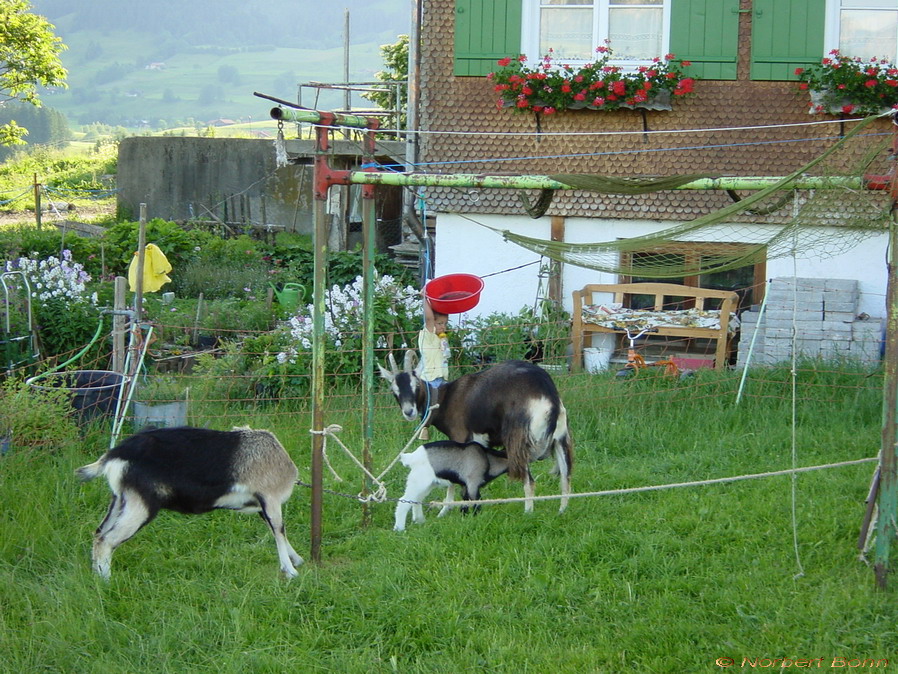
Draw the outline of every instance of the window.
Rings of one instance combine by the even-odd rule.
[[[521,40],[522,50],[534,64],[551,51],[555,60],[574,63],[585,63],[593,60],[596,47],[608,43],[617,58],[635,65],[668,53],[671,0],[524,0]]]
[[[888,59],[893,62],[898,59],[898,0],[827,0],[827,10],[825,40],[825,53],[838,48],[843,54],[868,59],[875,57]]]
[[[620,283],[641,282],[653,282],[670,283],[705,288],[736,291],[740,295],[739,311],[761,302],[764,293],[766,273],[766,261],[761,261],[731,270],[701,274],[694,273],[674,276],[675,270],[700,269],[715,261],[728,262],[736,255],[744,254],[748,256],[755,254],[753,246],[731,243],[685,242],[680,244],[670,243],[656,246],[649,250],[626,253],[622,255],[622,263],[627,266],[638,260],[641,265],[671,269],[672,275],[666,278],[651,278],[635,276],[621,276]],[[681,297],[665,298],[664,309],[681,309],[690,308]],[[642,296],[630,296],[627,306],[631,308],[647,308],[651,304],[646,304],[647,298]],[[712,299],[705,304],[706,309],[719,309]]]

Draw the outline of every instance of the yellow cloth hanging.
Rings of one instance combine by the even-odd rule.
[[[172,271],[172,267],[163,252],[154,244],[150,243],[145,246],[143,277],[143,292],[155,292],[171,280],[167,274]],[[135,252],[128,271],[129,286],[131,291],[136,291],[137,283],[138,252]]]

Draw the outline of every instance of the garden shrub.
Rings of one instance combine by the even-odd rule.
[[[312,309],[310,305],[300,309],[297,314],[271,332],[244,338],[240,343],[228,343],[219,357],[199,357],[194,372],[210,380],[210,388],[205,393],[214,399],[277,398],[307,395],[311,384]],[[362,277],[357,277],[346,287],[335,285],[327,292],[325,318],[325,372],[330,375],[345,376],[349,386],[356,387],[361,385],[363,308],[362,301]],[[376,275],[374,291],[373,324],[377,349],[414,347],[421,322],[422,309],[420,292],[414,287],[404,286],[390,275]]]
[[[0,406],[3,410],[3,414],[0,418],[0,438],[10,436],[12,449],[47,447],[57,449],[69,442],[77,442],[79,438],[78,427],[73,419],[69,392],[63,389],[41,391],[27,386],[23,381],[11,378],[0,384]]]
[[[214,239],[213,235],[196,230],[188,232],[184,230],[176,223],[157,218],[147,221],[145,230],[147,243],[153,243],[161,249],[175,270],[184,267],[190,260],[194,259],[204,246]],[[138,250],[139,222],[125,222],[115,224],[106,230],[103,239],[107,246],[107,265],[112,274],[127,276],[127,271],[135,252]]]
[[[565,357],[570,337],[570,325],[568,313],[545,302],[537,311],[530,307],[523,308],[516,314],[496,312],[483,316],[466,319],[462,325],[450,334],[455,364],[461,368],[512,359],[524,359],[538,361],[558,362]]]

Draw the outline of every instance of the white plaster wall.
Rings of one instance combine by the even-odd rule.
[[[435,269],[437,276],[452,273],[471,273],[485,278],[481,302],[468,314],[473,316],[496,312],[515,313],[523,307],[534,305],[538,287],[539,256],[515,244],[503,240],[501,234],[490,229],[507,230],[536,238],[549,239],[551,230],[549,217],[533,220],[526,216],[473,215],[464,217],[452,214],[441,214],[437,216]],[[886,264],[887,234],[882,234],[865,240],[850,250],[834,256],[809,255],[794,260],[790,257],[768,260],[767,278],[790,277],[858,279],[861,293],[859,310],[876,317],[885,316]],[[570,218],[565,222],[565,241],[575,243],[603,242],[653,233],[671,227],[669,222],[643,220],[635,221],[604,219]],[[571,293],[589,283],[616,283],[618,276],[567,264],[562,279],[562,294],[566,310],[572,309]],[[832,229],[834,248],[842,248],[838,230]],[[769,234],[759,227],[756,231],[757,241],[765,241]],[[726,227],[720,226],[720,240],[731,240],[724,234]],[[513,268],[533,261],[538,263],[518,269]]]
[[[517,245],[503,240],[501,235],[481,225],[510,230],[540,239],[550,238],[550,222],[547,218],[535,220],[525,216],[519,218],[503,216],[477,215],[466,218],[450,214],[437,217],[435,256],[435,276],[455,273],[470,273],[484,278],[484,287],[480,302],[468,315],[483,315],[495,312],[515,313],[524,306],[534,306],[538,286],[539,255]],[[537,263],[518,269],[512,269],[528,263]],[[449,323],[458,319],[453,315]]]

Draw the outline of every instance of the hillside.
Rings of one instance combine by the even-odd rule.
[[[408,0],[347,0],[331,7],[306,0],[275,0],[271,2],[224,0],[197,0],[188,4],[166,0],[147,4],[133,0],[95,0],[90,3],[72,3],[68,0],[33,0],[34,11],[48,18],[68,48],[62,59],[69,72],[69,90],[42,92],[45,103],[65,114],[73,125],[99,122],[115,126],[165,128],[206,124],[213,119],[266,119],[270,104],[252,95],[255,90],[294,101],[298,83],[313,81],[335,82],[343,79],[343,39],[344,9],[350,9],[350,79],[368,82],[381,67],[380,45],[395,42],[397,34],[409,32]],[[340,97],[321,96],[319,108],[340,107]]]

